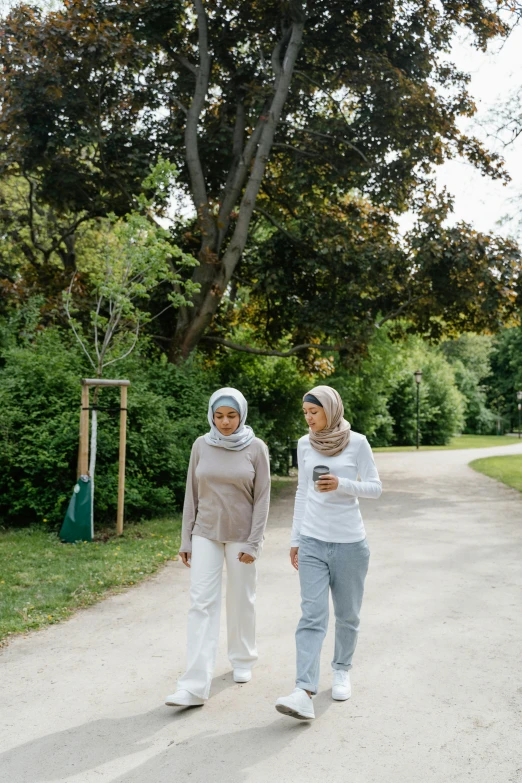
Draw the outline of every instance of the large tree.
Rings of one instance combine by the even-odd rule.
[[[4,176],[24,177],[36,203],[48,204],[62,219],[71,214],[87,218],[110,210],[122,215],[131,207],[148,165],[160,154],[177,163],[184,189],[192,201],[195,218],[186,242],[197,243],[198,264],[191,279],[200,286],[191,307],[182,307],[163,328],[172,359],[188,355],[214,320],[253,235],[252,224],[272,226],[283,242],[299,223],[297,278],[308,273],[322,277],[334,284],[340,266],[353,264],[357,279],[361,266],[381,265],[389,248],[394,259],[400,257],[400,243],[390,246],[389,232],[376,229],[361,255],[349,236],[349,256],[343,243],[330,244],[325,255],[332,263],[317,267],[323,248],[310,245],[311,265],[302,247],[324,227],[325,243],[352,214],[355,221],[348,234],[355,237],[358,214],[348,203],[367,203],[370,215],[404,211],[429,183],[434,166],[455,155],[464,155],[490,177],[503,176],[500,161],[458,130],[457,118],[474,113],[474,105],[466,90],[467,76],[454,68],[447,57],[455,31],[467,27],[479,48],[507,30],[494,7],[482,2],[328,0],[234,3],[223,0],[122,0],[67,0],[64,9],[44,15],[27,5],[18,6],[4,22],[0,50],[5,76],[1,95],[0,152]],[[405,264],[401,275],[391,275],[385,314],[402,313],[419,300],[411,292],[416,264]],[[313,321],[317,340],[326,335],[342,345],[350,328],[348,315],[337,332]],[[370,290],[355,290],[350,306],[367,319],[372,273],[367,274]],[[290,330],[290,340],[301,340],[303,329]],[[467,299],[477,281],[472,278],[466,290]],[[380,230],[385,246],[374,246]],[[281,263],[281,255],[274,255],[269,264]],[[459,300],[455,306],[466,313],[466,306]],[[58,235],[57,247],[66,242]]]

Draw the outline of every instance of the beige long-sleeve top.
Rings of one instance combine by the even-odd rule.
[[[191,535],[197,535],[221,542],[244,542],[243,551],[257,558],[262,544],[268,515],[270,494],[270,471],[268,449],[262,440],[255,437],[248,446],[237,452],[208,444],[202,436],[193,444],[188,472],[183,514],[181,552],[191,552]]]

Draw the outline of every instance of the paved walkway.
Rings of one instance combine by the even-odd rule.
[[[161,704],[183,666],[189,572],[175,562],[147,583],[78,614],[66,623],[13,642],[0,653],[1,727],[0,779],[9,783],[38,783],[45,781],[132,783],[248,783],[321,781],[340,783],[520,783],[522,776],[520,745],[522,679],[520,658],[522,631],[522,496],[467,468],[467,461],[478,456],[522,452],[519,445],[478,451],[387,453],[376,455],[386,490],[380,501],[363,503],[372,555],[363,612],[363,624],[352,677],[354,697],[346,703],[331,702],[328,660],[332,652],[331,631],[325,645],[321,689],[315,701],[317,718],[311,725],[280,716],[273,708],[274,699],[294,687],[294,629],[298,618],[298,580],[287,559],[293,492],[286,492],[274,506],[260,572],[258,599],[258,636],[261,658],[251,684],[233,684],[222,643],[211,700],[200,710],[168,709]]]

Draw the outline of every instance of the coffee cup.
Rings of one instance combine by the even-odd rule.
[[[323,465],[318,465],[313,468],[313,477],[314,487],[315,491],[320,491],[319,482],[320,477],[324,475],[328,475],[330,472],[330,467]]]

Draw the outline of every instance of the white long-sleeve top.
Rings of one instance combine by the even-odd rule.
[[[295,501],[291,546],[299,546],[299,536],[303,535],[334,543],[354,543],[363,540],[366,534],[359,506],[358,497],[377,499],[381,495],[382,486],[370,446],[364,435],[351,431],[349,443],[341,453],[333,457],[326,457],[312,447],[308,435],[303,436],[298,442],[298,484]],[[337,490],[325,493],[314,490],[313,469],[319,465],[329,466],[330,473],[340,478]]]

